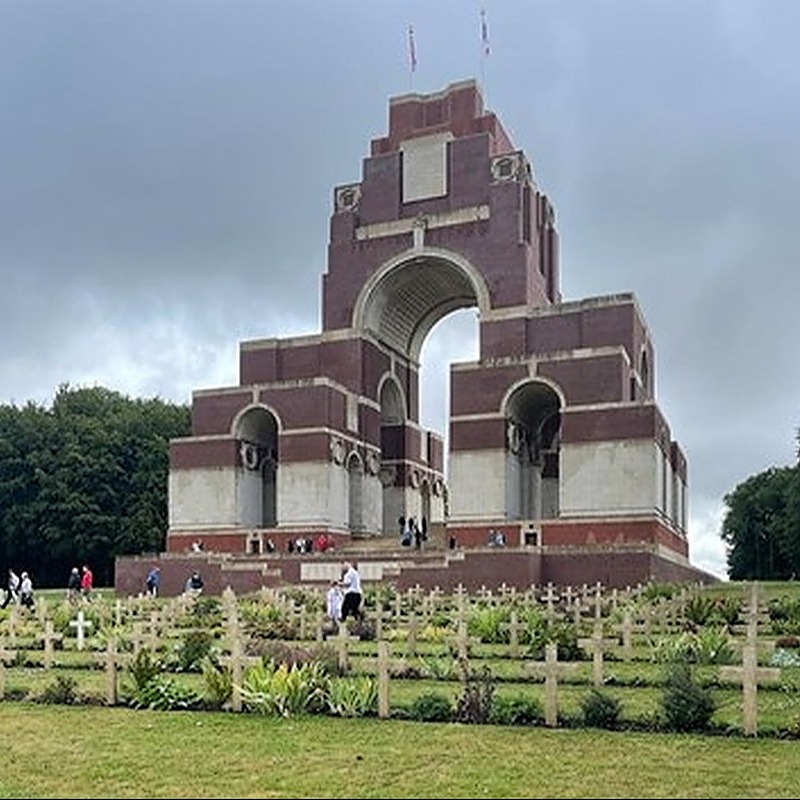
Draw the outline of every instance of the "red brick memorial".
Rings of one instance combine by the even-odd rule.
[[[655,346],[633,293],[565,301],[560,291],[559,242],[553,206],[538,184],[530,159],[515,146],[496,115],[485,109],[477,83],[469,79],[432,94],[406,94],[389,100],[388,133],[372,140],[358,180],[333,189],[327,269],[322,278],[322,329],[318,334],[240,342],[238,385],[192,393],[192,436],[170,443],[168,556],[187,553],[196,541],[209,565],[237,561],[238,579],[220,574],[218,587],[320,579],[325,570],[305,564],[312,558],[335,560],[336,550],[368,536],[398,539],[387,568],[388,552],[376,555],[372,578],[410,583],[471,586],[596,583],[620,587],[650,580],[714,580],[690,564],[687,537],[687,461],[654,397]],[[479,359],[450,366],[449,452],[440,435],[419,424],[420,349],[433,326],[455,309],[477,308]],[[400,548],[399,518],[424,519],[430,536],[444,543],[436,565],[413,569],[423,554]],[[322,536],[334,549],[319,554],[314,545]],[[138,581],[138,565],[133,562],[121,572]]]

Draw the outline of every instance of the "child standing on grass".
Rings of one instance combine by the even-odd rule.
[[[334,623],[338,624],[341,620],[341,616],[343,597],[342,591],[338,584],[338,581],[334,580],[331,583],[327,593],[326,602],[326,611],[327,615]]]

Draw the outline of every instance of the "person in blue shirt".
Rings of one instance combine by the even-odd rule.
[[[147,594],[157,598],[161,580],[161,574],[159,566],[154,564],[149,571],[146,578],[146,584]]]

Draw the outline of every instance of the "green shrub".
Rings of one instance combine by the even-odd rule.
[[[175,662],[174,667],[175,671],[185,672],[198,670],[202,661],[210,654],[215,639],[208,630],[191,630],[178,645],[174,653]]]
[[[378,702],[378,691],[377,682],[373,677],[365,675],[360,676],[335,678],[331,680],[328,687],[327,700],[328,707],[333,715],[345,717],[359,717],[373,715],[377,712]]]
[[[537,632],[546,624],[546,618],[545,614],[540,608],[528,606],[520,609],[518,616],[519,628],[520,628],[518,636],[520,645],[530,645]]]
[[[417,641],[420,642],[430,643],[436,645],[445,645],[453,636],[453,626],[435,624],[431,621],[419,630],[417,634]],[[403,631],[403,638],[407,639],[407,631]]]
[[[365,617],[354,621],[349,628],[349,635],[356,636],[363,641],[374,641],[376,638],[376,628],[374,620]]]
[[[485,724],[489,722],[492,715],[496,685],[490,669],[484,666],[479,673],[471,672],[464,665],[465,682],[464,689],[456,704],[455,717],[456,721],[471,724]]]
[[[782,596],[771,599],[768,605],[768,611],[771,623],[772,631],[775,635],[800,635],[800,597]]]
[[[205,690],[204,695],[211,707],[216,708],[222,708],[231,702],[233,691],[233,678],[231,669],[218,664],[210,657],[206,656],[202,661],[200,665]]]
[[[439,692],[426,692],[415,697],[409,708],[409,717],[415,721],[426,722],[438,722],[451,721],[453,714],[453,708],[450,698]]]
[[[541,661],[545,659],[545,648],[548,643],[553,642],[557,644],[559,661],[578,661],[584,658],[584,652],[578,644],[578,635],[574,625],[561,621],[551,621],[541,618],[537,623],[535,628],[528,630],[529,653],[532,658]]]
[[[651,642],[652,654],[652,660],[657,663],[723,664],[731,664],[734,660],[734,652],[730,638],[725,627],[702,629],[696,632],[686,631],[676,636],[663,637]]]
[[[215,627],[222,623],[222,605],[220,599],[212,596],[200,596],[195,599],[191,609],[190,615],[198,627]]]
[[[448,611],[441,610],[436,610],[431,613],[428,622],[429,626],[434,628],[443,629],[443,633],[451,633],[454,628],[454,620]]]
[[[330,678],[324,668],[316,662],[290,666],[283,664],[266,663],[262,661],[247,670],[241,689],[242,696],[245,706],[249,709],[263,714],[288,717],[294,715],[308,713],[318,713],[325,708]]]
[[[714,614],[714,618],[719,620],[729,628],[739,621],[741,612],[741,602],[736,598],[728,596],[717,598]]]
[[[675,584],[666,583],[650,582],[642,589],[641,598],[643,601],[651,603],[659,599],[670,599],[679,592],[680,587]]]
[[[81,702],[81,698],[77,690],[77,681],[73,678],[69,676],[59,675],[42,692],[37,699],[42,703],[71,705]]]
[[[298,624],[287,608],[271,604],[263,604],[251,603],[242,605],[240,609],[241,615],[250,636],[254,640],[292,640],[298,637]]]
[[[672,664],[668,669],[661,699],[661,704],[665,714],[668,728],[678,731],[701,731],[708,728],[713,714],[716,709],[716,704],[710,691],[697,683],[694,679],[689,665],[684,663]]]
[[[508,610],[498,607],[477,608],[470,617],[467,624],[468,635],[479,639],[482,643],[493,644],[509,643],[509,633],[506,627],[509,619],[509,614]]]
[[[538,700],[521,695],[499,696],[494,699],[489,721],[494,724],[503,725],[531,725],[543,719],[543,710]]]
[[[278,665],[283,663],[289,667],[312,663],[319,663],[329,675],[339,675],[338,655],[334,646],[330,644],[316,644],[312,646],[299,646],[277,640],[251,639],[248,643],[246,649],[248,655],[260,656],[265,663],[272,662]]]
[[[707,624],[712,618],[715,612],[716,603],[715,599],[706,594],[698,594],[689,598],[685,605],[684,612],[685,621],[694,629]]]
[[[730,664],[734,662],[735,656],[731,640],[726,627],[709,627],[698,631],[695,635],[695,664]]]
[[[584,723],[590,727],[609,729],[616,727],[621,710],[621,701],[617,698],[594,687],[590,692],[583,697],[580,702]]]
[[[130,666],[130,670],[136,692],[140,690],[163,671],[163,665],[160,659],[147,649],[141,649],[136,655],[132,661]]]
[[[317,663],[328,675],[333,676],[338,675],[342,672],[339,666],[338,654],[335,647],[329,644],[317,644],[307,649],[308,657],[308,661]]]
[[[457,662],[452,656],[449,649],[445,647],[438,650],[424,654],[418,654],[417,657],[420,663],[420,667],[421,673],[425,676],[435,680],[446,680],[453,679],[457,674],[456,668]]]
[[[160,674],[152,678],[142,687],[135,692],[132,702],[133,707],[138,709],[143,708],[158,710],[184,710],[200,707],[201,699],[195,691],[177,682],[174,678]]]

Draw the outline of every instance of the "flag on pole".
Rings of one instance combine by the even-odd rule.
[[[482,7],[481,12],[481,42],[484,55],[489,57],[490,51],[490,47],[487,21],[486,16],[486,11]]]
[[[411,73],[415,72],[417,64],[417,59],[413,25],[409,25],[408,33],[409,62]]]

